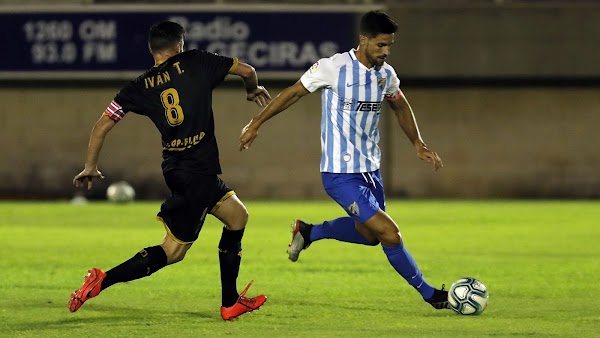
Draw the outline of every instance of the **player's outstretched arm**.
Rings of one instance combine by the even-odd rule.
[[[86,179],[87,181],[87,190],[91,189],[93,185],[93,178],[98,178],[103,179],[104,177],[97,167],[100,151],[107,133],[114,127],[115,121],[103,114],[99,120],[97,121],[92,130],[88,146],[84,170],[75,176],[72,183],[78,188],[86,186]]]
[[[283,111],[299,100],[302,97],[310,93],[299,80],[293,85],[285,89],[262,110],[260,114],[254,117],[243,129],[240,136],[240,151],[249,148],[258,134],[258,130],[262,124],[274,116]]]
[[[254,67],[248,64],[240,62],[228,73],[239,76],[243,79],[247,95],[247,100],[255,102],[259,107],[265,107],[271,101],[271,97],[266,89],[262,86],[258,86],[258,77]]]
[[[432,164],[434,170],[438,170],[439,168],[443,167],[443,163],[440,157],[436,152],[429,149],[421,137],[417,123],[411,107],[403,93],[400,92],[397,98],[393,100],[388,100],[389,103],[396,116],[399,123],[402,129],[411,142],[415,147],[417,155],[421,159]]]

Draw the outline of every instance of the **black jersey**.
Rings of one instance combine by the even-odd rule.
[[[229,71],[237,65],[237,59],[218,55],[201,50],[191,50],[176,55],[149,70],[123,87],[104,113],[117,122],[129,111],[149,117],[161,133],[163,149],[163,172],[178,168],[206,174],[221,174],[217,144],[215,136],[212,103],[212,90],[221,83]]]

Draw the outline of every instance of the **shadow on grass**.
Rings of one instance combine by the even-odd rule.
[[[54,309],[49,311],[47,316],[24,320],[17,324],[8,325],[12,331],[18,332],[23,331],[42,331],[50,329],[62,329],[69,328],[73,329],[82,328],[92,325],[98,325],[114,327],[138,325],[161,325],[165,323],[192,319],[197,321],[202,318],[208,322],[214,322],[221,321],[218,311],[165,311],[156,309],[128,307],[113,305],[90,304],[75,313],[70,313],[66,305],[53,303],[34,304],[29,304],[29,307],[34,306],[39,308]]]

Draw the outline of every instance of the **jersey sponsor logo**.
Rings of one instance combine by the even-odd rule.
[[[358,82],[354,83],[346,83],[346,87],[350,87],[361,84]]]
[[[367,112],[372,111],[379,111],[381,108],[381,102],[365,101],[358,101],[357,108],[356,106],[356,111],[363,111]]]
[[[196,145],[199,144],[205,135],[205,132],[200,132],[199,134],[183,138],[184,139],[174,139],[168,142],[163,144],[163,149],[169,151],[182,151],[191,148]]]

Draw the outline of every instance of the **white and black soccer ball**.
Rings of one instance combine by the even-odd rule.
[[[486,307],[489,299],[489,295],[486,286],[478,279],[470,277],[465,277],[458,280],[452,284],[448,292],[449,292],[448,299],[450,308],[460,314],[465,315],[477,315],[482,313]]]
[[[125,181],[120,181],[111,184],[108,188],[106,194],[108,200],[115,203],[125,203],[133,201],[135,197],[135,190],[130,184]]]

